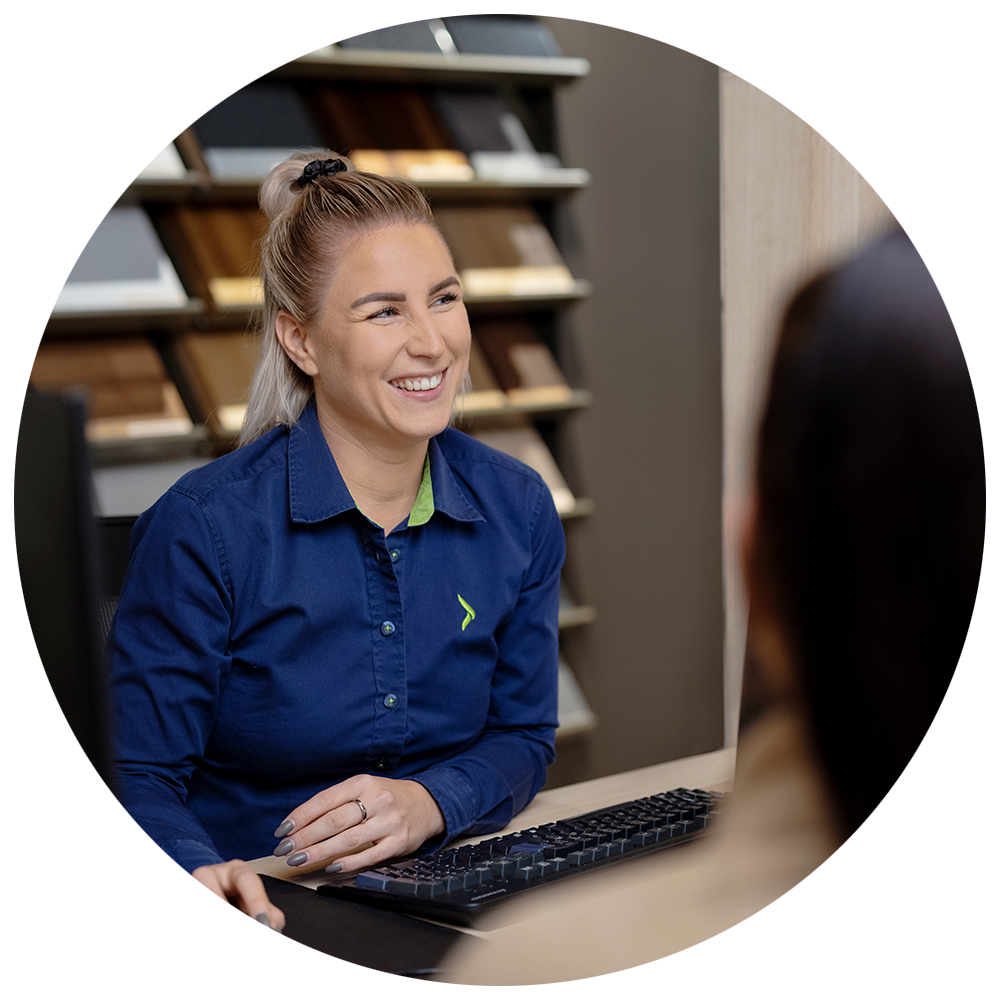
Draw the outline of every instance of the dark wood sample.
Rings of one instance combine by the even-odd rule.
[[[438,207],[435,218],[451,250],[467,292],[472,296],[565,293],[575,290],[574,279],[566,266],[552,237],[530,205],[451,205]]]
[[[499,383],[514,404],[527,406],[533,403],[553,403],[568,400],[571,395],[571,390],[550,349],[540,338],[533,322],[523,317],[478,318],[473,325],[474,335]]]
[[[83,392],[88,419],[87,433],[90,438],[121,437],[184,433],[191,429],[191,421],[157,351],[146,337],[93,338],[43,341],[36,356],[29,381],[36,390],[48,393],[61,393],[71,390]]]
[[[251,305],[259,301],[259,257],[258,242],[266,233],[267,219],[256,207],[236,204],[200,205],[178,205],[160,219],[162,227],[168,235],[172,255],[200,297],[220,308]]]
[[[187,381],[193,390],[203,417],[213,435],[220,437],[230,437],[238,432],[243,421],[250,382],[256,361],[259,341],[255,335],[243,330],[233,331],[189,332],[178,336],[174,342],[173,349]]]
[[[414,87],[344,85],[321,85],[311,91],[309,105],[331,149],[349,155],[352,149],[417,150],[456,149],[455,143],[424,90]]]

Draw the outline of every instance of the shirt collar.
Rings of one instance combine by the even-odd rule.
[[[288,469],[290,514],[293,522],[303,523],[319,522],[357,507],[341,475],[320,427],[314,399],[309,401],[298,420],[289,430],[288,449]],[[428,449],[428,461],[414,510],[431,499],[434,511],[440,511],[456,521],[486,520],[470,502],[458,483],[436,438],[431,438]],[[423,523],[431,517],[425,508],[416,523]]]
[[[310,400],[297,422],[290,427],[288,442],[288,475],[290,514],[293,522],[310,523],[321,521],[357,507],[341,475],[320,427],[314,399]]]
[[[457,479],[442,448],[439,438],[450,434],[447,430],[442,435],[430,439],[428,448],[430,476],[433,487],[434,509],[457,521],[485,521],[485,517],[472,504]]]

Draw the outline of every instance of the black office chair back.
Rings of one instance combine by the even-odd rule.
[[[136,516],[106,516],[95,518],[97,565],[97,582],[98,592],[97,611],[102,645],[106,643],[117,604],[128,563],[130,538],[132,529],[136,520]]]

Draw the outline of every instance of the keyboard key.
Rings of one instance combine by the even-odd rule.
[[[535,842],[533,843],[523,843],[516,846],[508,853],[515,854],[523,854],[528,855],[543,854],[544,850],[551,848],[554,849],[554,845],[542,842]]]
[[[418,883],[417,894],[420,897],[425,897],[434,898],[445,894],[447,892],[444,880],[423,880]]]
[[[491,862],[489,867],[497,878],[504,878],[509,876],[518,866],[517,859],[508,856],[497,859]]]
[[[541,873],[540,869],[538,865],[525,865],[515,870],[512,874],[513,878],[521,880],[527,880],[540,877]]]
[[[401,877],[390,881],[386,888],[388,892],[404,895],[417,895],[418,881],[414,879]]]
[[[389,884],[396,880],[392,877],[373,871],[367,871],[358,874],[355,878],[355,886],[361,888],[366,888],[380,890],[385,890]]]

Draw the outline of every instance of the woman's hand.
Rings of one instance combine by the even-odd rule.
[[[326,871],[362,871],[390,858],[412,853],[428,839],[445,831],[445,820],[437,802],[420,783],[409,780],[384,778],[371,775],[358,775],[322,791],[292,811],[274,834],[283,838],[273,853],[277,856],[287,856],[289,865],[298,866],[336,859]],[[373,845],[355,853],[350,853],[369,842]]]
[[[270,903],[260,877],[243,860],[233,860],[228,862],[198,867],[192,873],[195,878],[218,895],[236,905],[245,913],[279,931],[284,930],[285,918],[282,911]]]

